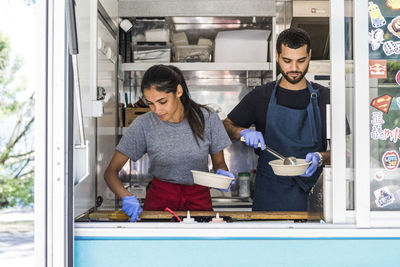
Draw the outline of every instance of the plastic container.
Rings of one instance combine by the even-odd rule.
[[[205,186],[210,187],[222,189],[227,189],[234,178],[232,178],[225,176],[212,173],[205,172],[193,170],[191,170],[191,171],[193,175],[194,183],[196,184]]]
[[[211,54],[213,49],[212,46],[206,45],[177,45],[173,46],[173,61],[176,62],[210,62],[211,60]]]
[[[242,172],[238,174],[239,186],[239,197],[249,197],[250,195],[250,173],[246,172]]]
[[[273,160],[269,162],[269,165],[271,165],[273,171],[276,175],[281,176],[296,176],[304,174],[306,170],[311,163],[312,162],[306,162],[305,159],[297,159],[297,164],[295,165],[285,165],[283,164],[283,160],[279,159],[277,160]]]

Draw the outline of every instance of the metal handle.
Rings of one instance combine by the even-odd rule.
[[[285,160],[285,157],[280,154],[272,149],[265,145],[265,149],[270,153],[278,158],[282,160]],[[240,141],[245,142],[246,142],[245,138],[242,136],[240,139]],[[258,147],[261,148],[261,143],[258,143]]]
[[[266,146],[265,145],[265,149],[270,153],[280,159],[284,161],[285,161],[286,158],[277,152]]]
[[[75,4],[75,0],[67,0],[67,6],[66,10],[67,22],[66,20],[67,25],[68,39],[69,52],[72,58],[73,73],[74,81],[74,91],[77,103],[77,107],[80,143],[78,146],[82,147],[86,147],[83,119],[81,95],[79,76],[78,62],[77,55],[79,53],[76,27]]]
[[[80,144],[82,146],[86,146],[83,120],[82,103],[81,98],[81,94],[79,78],[79,72],[78,68],[77,55],[72,55],[73,68],[74,84],[74,89],[77,105],[76,103],[77,109],[77,116],[79,128]]]
[[[75,5],[75,1],[73,0],[67,0],[66,16],[67,18],[66,22],[67,24],[68,39],[69,49],[71,55],[75,55],[79,53],[78,48],[77,33],[76,26]]]
[[[77,167],[74,167],[74,185],[76,185],[82,181],[87,177],[89,176],[90,172],[90,162],[89,143],[87,142],[85,146],[75,146],[74,153],[74,163]]]

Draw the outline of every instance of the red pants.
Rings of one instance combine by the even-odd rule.
[[[198,185],[188,185],[176,184],[162,181],[156,178],[153,178],[152,182],[146,194],[146,197],[143,210],[163,210],[167,207],[175,211],[184,211],[188,210],[193,211],[212,211],[212,203],[209,189],[210,188]]]

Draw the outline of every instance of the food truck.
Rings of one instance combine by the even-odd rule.
[[[38,2],[42,29],[39,47],[38,88],[36,95],[35,245],[37,266],[215,266],[359,266],[398,265],[400,258],[397,248],[400,244],[400,190],[399,149],[400,71],[400,3],[395,0],[357,1],[215,0],[73,0],[61,1],[50,0]],[[331,154],[331,165],[325,166],[322,174],[309,196],[308,212],[252,212],[252,183],[258,156],[238,140],[224,151],[228,167],[238,181],[227,194],[211,189],[214,212],[190,212],[192,220],[180,222],[170,213],[165,211],[143,212],[137,222],[131,223],[121,209],[121,202],[107,186],[102,177],[120,139],[133,119],[150,110],[139,105],[141,79],[145,71],[154,64],[173,64],[183,71],[194,101],[211,106],[223,120],[241,98],[255,87],[277,78],[275,47],[277,34],[290,26],[300,27],[310,32],[313,55],[306,78],[329,87],[331,99],[327,114],[326,136]],[[148,185],[152,178],[148,173],[149,159],[145,156],[136,162],[129,161],[119,174],[122,184],[143,203]],[[247,177],[250,182],[249,191],[240,188],[239,177]],[[176,211],[178,219],[188,219],[188,211]],[[346,117],[351,131],[346,135]]]

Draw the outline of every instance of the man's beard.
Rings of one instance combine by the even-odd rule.
[[[309,67],[309,62],[306,68],[303,72],[290,71],[286,73],[282,71],[282,68],[281,68],[279,63],[278,62],[279,69],[282,74],[286,80],[292,84],[296,84],[302,80],[303,79],[307,72]],[[290,73],[295,73],[300,75],[298,77],[294,79],[289,76]]]

